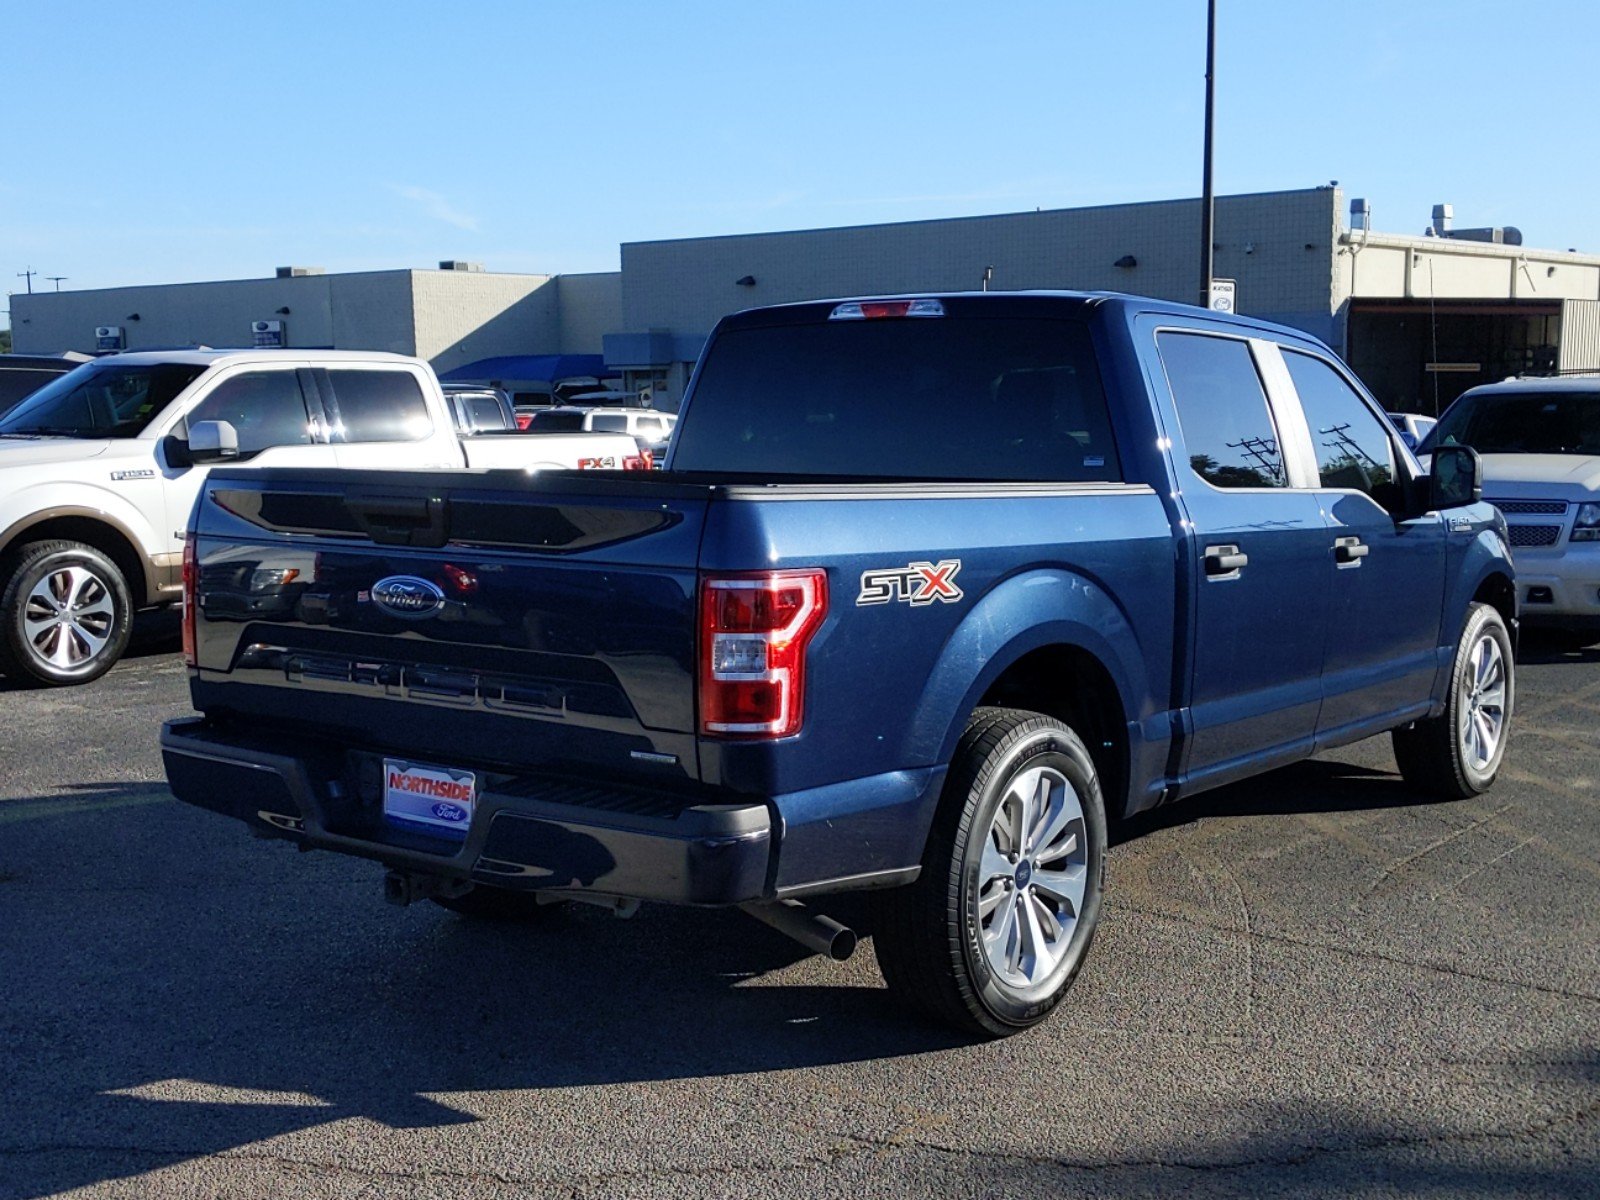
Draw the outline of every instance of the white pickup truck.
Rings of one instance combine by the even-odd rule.
[[[530,435],[480,432],[446,399],[431,368],[421,360],[382,353],[284,350],[140,352],[97,359],[50,383],[0,419],[0,671],[15,683],[50,686],[84,683],[106,672],[126,648],[133,611],[180,600],[183,531],[210,464],[246,461],[253,465],[386,468],[497,467],[529,470],[644,467],[634,438],[621,434]]]

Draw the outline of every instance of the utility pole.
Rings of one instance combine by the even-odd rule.
[[[1207,0],[1207,37],[1205,87],[1203,185],[1201,227],[1201,251],[1200,306],[1209,308],[1213,268],[1214,210],[1213,164],[1214,81],[1216,0]]]
[[[31,296],[32,292],[31,282],[32,278],[37,272],[30,267],[23,272],[17,273],[19,277],[25,277],[27,280],[27,291]]]
[[[46,279],[55,283],[55,290],[58,294],[60,290],[60,283],[70,277],[58,276],[48,276]]]

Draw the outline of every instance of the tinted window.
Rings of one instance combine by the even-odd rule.
[[[199,364],[130,365],[113,360],[86,364],[48,383],[0,419],[0,433],[50,432],[66,436],[128,438],[138,435],[206,368]]]
[[[1502,392],[1465,393],[1445,413],[1420,450],[1427,454],[1437,445],[1467,445],[1481,453],[1600,454],[1600,391],[1542,391],[1532,389]]]
[[[1372,412],[1344,378],[1329,364],[1318,358],[1286,350],[1282,354],[1300,399],[1311,434],[1323,487],[1355,489],[1387,501],[1395,479],[1393,452],[1386,423]]]
[[[405,371],[330,369],[327,373],[333,387],[336,411],[333,427],[334,440],[348,442],[418,441],[430,436],[433,428],[423,393],[414,376]]]
[[[1247,343],[1240,339],[1168,332],[1158,335],[1159,351],[1175,401],[1192,470],[1217,488],[1287,487],[1281,451],[1264,392]]]
[[[476,430],[489,430],[506,428],[506,424],[502,406],[491,396],[466,396],[464,402],[470,427]]]
[[[536,432],[565,431],[581,431],[583,427],[584,413],[580,411],[569,411],[547,410],[533,413],[529,428]]]
[[[65,373],[38,369],[16,368],[0,368],[0,412]]]
[[[590,418],[590,430],[600,432],[628,432],[628,420],[625,414],[593,414]]]
[[[1074,321],[936,318],[845,321],[730,331],[715,339],[705,359],[675,451],[674,469],[853,477],[1041,481],[1104,481],[1122,478],[1088,330]]]
[[[202,421],[227,421],[236,430],[240,454],[249,454],[271,447],[309,444],[312,440],[310,422],[294,370],[276,370],[245,373],[222,382],[187,415],[186,429]]]

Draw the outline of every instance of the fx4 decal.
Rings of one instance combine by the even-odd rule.
[[[963,598],[963,593],[954,581],[962,566],[961,560],[944,560],[938,563],[914,562],[904,567],[869,570],[861,574],[861,589],[856,602],[858,606],[885,604],[894,601],[906,602],[914,606],[925,606],[936,602],[955,603]]]

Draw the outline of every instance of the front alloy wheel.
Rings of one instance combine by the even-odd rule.
[[[62,686],[88,682],[103,675],[121,657],[131,633],[132,599],[122,574],[110,559],[89,545],[65,541],[47,541],[29,544],[0,564],[0,671],[15,683],[27,686]]]

